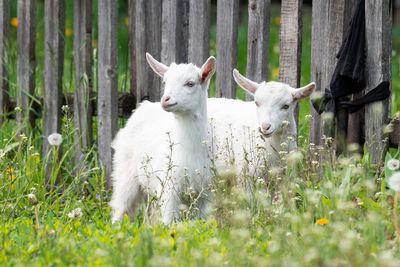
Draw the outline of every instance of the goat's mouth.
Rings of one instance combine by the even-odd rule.
[[[267,133],[264,133],[261,129],[261,127],[259,127],[259,128],[260,135],[261,133],[263,137],[267,138],[273,136],[275,132],[274,130]]]
[[[173,108],[174,107],[178,104],[176,101],[175,103],[167,104],[162,105],[162,108],[166,111],[171,111]]]

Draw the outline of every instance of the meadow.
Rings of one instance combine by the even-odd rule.
[[[371,164],[368,153],[359,154],[358,149],[349,147],[349,155],[336,157],[331,138],[325,138],[323,146],[315,146],[308,141],[308,126],[310,121],[308,100],[302,100],[298,141],[299,152],[287,155],[282,153],[280,163],[266,170],[266,179],[255,176],[244,177],[252,182],[252,190],[246,190],[237,183],[238,178],[229,168],[215,177],[212,186],[215,195],[209,217],[205,220],[185,219],[171,227],[155,222],[147,215],[145,204],[141,208],[136,219],[131,222],[127,218],[121,223],[111,225],[111,210],[108,204],[112,192],[104,187],[104,176],[98,162],[95,145],[85,154],[83,171],[78,175],[74,174],[73,116],[67,107],[63,107],[62,130],[62,142],[60,146],[53,146],[55,157],[41,156],[41,144],[48,139],[41,134],[42,120],[37,120],[37,128],[23,134],[19,133],[14,120],[6,120],[0,131],[0,266],[111,266],[344,266],[400,266],[400,235],[396,220],[398,195],[387,186],[388,180],[396,171],[387,164],[391,158],[399,159],[400,149],[390,149],[384,166],[377,168]],[[126,1],[119,1],[119,91],[129,91],[128,55],[128,30],[126,12]],[[67,93],[73,91],[73,43],[72,36],[73,20],[72,1],[67,1],[66,44],[63,89]],[[268,80],[279,80],[279,7],[274,5],[272,10],[269,73]],[[301,85],[310,82],[311,34],[311,7],[304,5],[302,70]],[[393,26],[393,75],[392,113],[394,117],[399,110],[400,26]],[[43,3],[38,1],[37,58],[36,95],[43,95]],[[16,78],[16,14],[16,4],[12,4],[10,56],[10,93],[15,96]],[[238,69],[245,74],[247,43],[247,14],[243,11],[239,31]],[[45,162],[53,162],[52,183],[45,183]],[[211,27],[211,55],[215,55],[216,26]],[[94,53],[96,57],[96,29],[93,37]],[[215,77],[211,85],[211,96],[215,91]],[[243,99],[243,92],[238,87],[238,97]],[[326,159],[324,163],[317,161],[320,156]],[[125,120],[120,119],[120,126],[124,126]],[[61,183],[54,184],[56,176]],[[96,11],[96,0],[92,9]]]

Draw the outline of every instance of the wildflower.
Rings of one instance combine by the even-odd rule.
[[[289,145],[285,142],[281,143],[280,146],[284,149],[286,149],[288,146]]]
[[[27,196],[31,205],[33,206],[37,204],[38,202],[36,195],[32,193],[28,194]]]
[[[173,239],[175,236],[175,230],[170,230],[170,235]]]
[[[125,17],[124,21],[127,26],[129,23],[129,18],[127,17]]]
[[[288,126],[289,125],[289,121],[284,120],[283,122],[282,120],[282,126]]]
[[[316,224],[322,225],[322,226],[329,223],[329,220],[325,218],[320,218],[322,219],[318,219],[316,222]]]
[[[68,213],[68,217],[71,218],[80,218],[82,217],[82,213],[81,208],[77,208]]]
[[[391,159],[387,162],[387,166],[389,169],[390,170],[394,171],[399,169],[400,165],[400,161],[396,159]]]
[[[272,74],[274,77],[278,77],[279,75],[279,68],[276,68],[272,70]]]
[[[55,234],[55,230],[50,230],[49,233],[50,236],[54,236]]]
[[[62,142],[62,138],[61,134],[55,133],[52,134],[48,136],[48,141],[50,145],[55,146],[59,146]]]
[[[389,187],[393,190],[397,192],[400,192],[400,172],[396,172],[389,178],[388,183]]]
[[[280,25],[280,20],[281,20],[280,16],[278,16],[274,18],[274,22],[276,25]]]
[[[10,181],[12,182],[11,189],[14,189],[14,185],[13,181],[14,181],[16,177],[15,176],[13,173],[14,169],[12,168],[11,168],[6,171],[6,175],[9,175],[10,177]]]
[[[305,114],[305,119],[308,120],[310,120],[312,117],[312,115],[308,114],[306,116]]]
[[[61,108],[64,113],[65,111],[65,113],[69,111],[69,106],[67,105],[63,105]]]
[[[70,28],[66,28],[65,31],[65,36],[67,37],[71,36],[73,32],[72,31]]]
[[[22,111],[22,109],[18,106],[16,106],[14,110],[14,111],[18,113]]]
[[[15,17],[11,19],[11,25],[14,27],[18,27],[18,18]]]

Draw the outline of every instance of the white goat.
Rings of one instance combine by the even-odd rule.
[[[218,159],[216,161],[218,165],[226,165],[227,163],[241,168],[251,164],[252,166],[247,166],[254,170],[255,166],[262,158],[266,158],[273,163],[277,158],[277,151],[285,150],[292,151],[297,149],[296,136],[297,132],[294,114],[294,108],[298,100],[310,96],[315,87],[315,83],[313,82],[301,88],[295,89],[284,83],[278,82],[268,82],[256,83],[244,77],[235,69],[233,72],[234,79],[242,88],[254,96],[254,102],[245,102],[240,100],[212,98],[208,100],[208,115],[211,120],[213,138],[217,146]],[[286,148],[280,147],[285,141]],[[287,137],[292,135],[292,139]],[[223,148],[228,148],[228,152]],[[268,153],[272,156],[267,157]]]
[[[151,55],[146,54],[147,61],[153,70],[162,77],[165,85],[164,93],[160,103],[144,102],[129,119],[125,127],[119,131],[112,145],[115,150],[113,162],[113,185],[114,191],[110,205],[113,209],[113,222],[122,220],[125,213],[132,219],[143,196],[147,194],[155,196],[160,200],[162,221],[167,225],[180,217],[180,209],[187,199],[185,195],[188,189],[195,194],[200,215],[204,215],[205,206],[207,202],[208,187],[211,174],[210,167],[211,162],[207,145],[208,135],[207,101],[209,82],[215,71],[215,57],[210,57],[200,69],[192,64],[178,64],[173,63],[168,67],[157,61]]]

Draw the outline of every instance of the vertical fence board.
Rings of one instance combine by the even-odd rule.
[[[217,59],[216,70],[217,74],[216,81],[216,97],[236,98],[236,84],[234,81],[232,74],[232,69],[236,67],[237,63],[238,35],[239,0],[219,0],[217,3]]]
[[[133,94],[135,98],[137,97],[136,92],[136,81],[137,77],[136,70],[136,54],[135,41],[136,13],[135,15],[136,9],[136,0],[128,0],[128,10],[129,38],[129,59],[130,81],[130,90],[131,94]]]
[[[188,0],[171,0],[169,1],[163,1],[162,6],[162,29],[161,52],[161,61],[165,64],[169,65],[170,63],[174,62],[178,63],[187,62],[187,55],[188,39],[187,35],[188,25],[188,18],[187,14]]]
[[[4,114],[7,113],[7,109],[9,98],[9,84],[8,80],[9,78],[7,68],[7,61],[9,38],[10,13],[9,0],[2,0],[0,3],[0,91],[1,89],[0,96],[0,128],[3,123]]]
[[[158,101],[160,98],[160,80],[158,76],[154,74],[150,67],[148,65],[146,61],[145,53],[148,52],[159,61],[161,56],[161,22],[162,0],[136,0],[136,30],[135,34],[136,54],[136,65],[137,69],[136,73],[137,77],[137,101],[140,102],[146,99],[153,101]]]
[[[91,146],[92,136],[92,111],[90,103],[90,94],[92,87],[92,32],[92,0],[74,0],[74,61],[75,73],[74,100],[75,146],[75,166],[78,166],[77,171],[79,172],[81,166],[83,153]]]
[[[45,54],[44,61],[44,103],[43,126],[43,134],[46,137],[55,132],[60,132],[60,122],[61,118],[60,110],[62,95],[62,81],[64,57],[64,43],[65,21],[65,0],[45,0],[45,14],[44,18],[45,22],[45,37],[44,50]],[[43,152],[45,156],[50,148],[50,146],[46,139],[43,143]]]
[[[270,7],[271,5],[270,0],[250,0],[248,6],[248,12],[249,16],[248,23],[248,35],[247,58],[246,76],[250,79],[257,82],[266,81],[268,80],[268,64],[269,44],[270,22]],[[246,92],[246,99],[251,100],[254,98]]]
[[[188,61],[200,66],[204,63],[209,56],[209,52],[210,46],[209,42],[210,36],[210,7],[211,5],[210,0],[190,0],[189,13],[189,38],[188,57]]]
[[[17,73],[17,106],[23,110],[16,115],[17,125],[19,128],[25,125],[25,120],[32,128],[34,124],[34,116],[29,108],[31,101],[31,97],[34,93],[35,89],[35,73],[36,63],[35,52],[36,30],[36,0],[18,0],[17,6],[18,29],[17,36],[18,50]]]
[[[112,155],[111,143],[118,127],[118,119],[117,115],[118,109],[117,101],[118,85],[118,43],[117,45],[118,35],[117,19],[118,13],[118,0],[98,0],[98,28],[101,29],[98,34],[98,123],[98,153],[100,162],[105,172],[105,180],[107,189],[111,187],[111,177]]]
[[[302,0],[283,0],[281,4],[280,37],[280,44],[279,79],[282,82],[286,83],[295,88],[299,87],[300,83],[301,73],[302,38]],[[297,104],[295,108],[295,118],[296,124],[298,124],[299,104]]]
[[[317,83],[316,91],[323,93],[324,88],[329,88],[330,81],[337,62],[336,55],[344,38],[345,30],[349,17],[348,11],[350,0],[345,0],[331,1],[313,0],[312,16],[313,20],[312,25],[312,48],[311,71],[311,79]],[[324,134],[328,136],[334,136],[335,124],[333,118],[325,123],[322,118],[311,105],[311,114],[313,117],[310,127],[310,141],[315,144],[320,145]]]
[[[367,78],[366,93],[374,88],[382,81],[391,81],[391,52],[392,46],[391,41],[392,19],[392,8],[389,0],[366,0],[366,31],[367,53],[367,60],[366,64],[367,68]],[[365,107],[365,111],[366,142],[368,151],[371,156],[372,163],[378,164],[383,160],[387,150],[388,142],[384,141],[385,137],[383,133],[384,126],[387,121],[390,114],[390,97],[386,100],[372,103]]]

